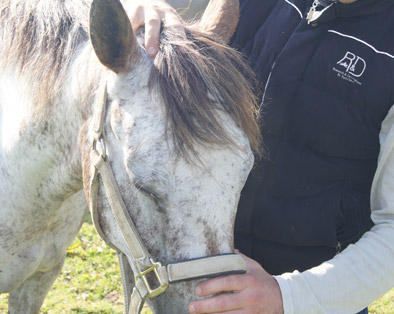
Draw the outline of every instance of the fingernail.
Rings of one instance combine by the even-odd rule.
[[[189,311],[191,314],[195,313],[195,307],[192,305],[189,306]]]
[[[147,51],[150,56],[154,56],[156,52],[156,49],[153,47],[149,47]]]
[[[196,287],[195,291],[197,296],[200,296],[202,292],[201,288],[200,287]]]

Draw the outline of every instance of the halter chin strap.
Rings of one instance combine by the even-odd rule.
[[[107,86],[103,84],[103,93],[96,99],[93,126],[93,139],[91,155],[91,166],[89,200],[89,206],[95,228],[108,245],[117,251],[122,279],[122,284],[125,300],[125,313],[134,314],[140,313],[147,298],[154,298],[165,292],[170,283],[231,274],[240,274],[246,272],[246,264],[238,254],[227,254],[210,256],[179,262],[171,263],[164,266],[160,262],[155,262],[145,247],[133,222],[130,217],[125,204],[120,193],[107,155],[105,143],[104,124],[107,100]],[[98,215],[97,202],[99,183],[99,177],[101,178],[112,212],[131,255],[130,259],[107,239],[99,223]],[[152,287],[148,276],[154,275],[158,284]]]

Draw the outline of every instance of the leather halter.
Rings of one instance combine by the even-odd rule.
[[[153,260],[143,243],[133,222],[130,217],[115,180],[106,150],[105,144],[104,121],[106,113],[107,99],[107,85],[102,83],[102,94],[96,98],[94,109],[93,133],[93,141],[91,155],[91,170],[89,200],[89,206],[95,228],[99,234],[109,246],[117,251],[121,272],[123,289],[125,300],[125,313],[134,314],[140,313],[147,298],[153,298],[165,292],[169,284],[194,279],[213,277],[230,274],[241,274],[246,272],[246,266],[244,260],[237,254],[228,254],[216,255],[167,264],[164,266],[160,263]],[[99,224],[97,204],[99,181],[99,176],[105,189],[108,200],[120,231],[132,255],[130,259],[113,244],[109,242]],[[147,274],[154,274],[159,286],[152,287],[150,282],[147,278]],[[132,268],[136,273],[132,275]]]

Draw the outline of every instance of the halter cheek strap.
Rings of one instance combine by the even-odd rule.
[[[107,86],[102,85],[103,93],[96,101],[93,125],[93,141],[91,155],[91,168],[89,200],[89,206],[95,228],[108,245],[117,251],[122,279],[122,284],[125,300],[125,313],[132,314],[137,314],[141,312],[146,298],[153,298],[165,292],[169,284],[184,281],[233,274],[241,274],[246,272],[246,266],[244,260],[237,254],[227,254],[210,256],[179,262],[171,263],[164,266],[160,263],[153,260],[142,241],[125,205],[116,182],[107,154],[105,145],[104,122],[107,100]],[[107,239],[99,223],[97,204],[99,181],[99,177],[101,178],[112,212],[131,255],[130,259]],[[148,279],[148,274],[154,274],[158,285],[153,287]]]

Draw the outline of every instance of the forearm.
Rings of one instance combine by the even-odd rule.
[[[394,286],[394,246],[393,242],[394,236],[394,108],[392,108],[383,123],[380,135],[381,151],[371,193],[372,220],[375,224],[371,231],[367,232],[355,245],[351,245],[340,254],[331,260],[317,267],[302,273],[285,274],[276,278],[279,283],[283,297],[285,314],[296,313],[349,313],[353,314],[365,307]]]
[[[394,227],[393,222],[374,227],[372,231],[365,234],[363,238],[354,245],[350,246],[340,254],[331,260],[303,273],[284,274],[276,277],[281,289],[284,305],[284,314],[299,313],[330,313],[353,314],[358,312],[394,286],[394,267],[390,266],[389,261],[394,261],[394,251],[392,241],[394,237]]]

